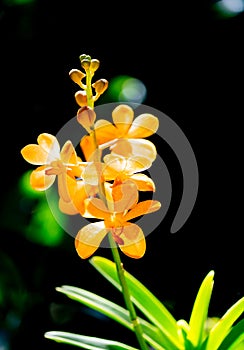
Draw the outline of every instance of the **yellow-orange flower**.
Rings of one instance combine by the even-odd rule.
[[[107,205],[100,198],[91,198],[85,200],[85,205],[86,211],[83,216],[85,217],[92,218],[102,219],[102,221],[91,223],[82,228],[77,234],[75,241],[75,245],[78,255],[84,259],[89,257],[97,250],[105,236],[110,232],[111,232],[113,238],[123,253],[128,256],[134,258],[141,258],[144,254],[146,250],[146,241],[142,230],[137,224],[129,222],[131,220],[137,217],[159,210],[161,206],[160,202],[153,200],[146,200],[138,203],[138,192],[137,187],[134,182],[128,180],[119,185],[106,188]]]
[[[71,141],[67,141],[60,151],[60,146],[56,137],[48,133],[41,133],[37,139],[37,144],[29,144],[21,149],[21,153],[24,159],[31,164],[39,166],[36,169],[32,171],[30,178],[30,183],[33,188],[38,191],[44,191],[51,187],[58,176],[58,186],[59,194],[61,198],[61,202],[69,203],[75,192],[80,188],[80,184],[75,180],[77,176],[80,176],[82,171],[82,163],[80,157],[78,157]]]
[[[113,140],[116,140],[111,143],[111,151],[125,156],[128,154],[135,155],[134,151],[141,154],[145,153],[144,149],[148,150],[156,156],[155,146],[150,141],[142,139],[152,135],[157,131],[159,124],[158,118],[151,114],[145,113],[138,116],[134,119],[134,111],[129,105],[120,104],[113,110],[112,115],[113,123],[103,119],[97,120],[94,125],[94,130],[88,135],[84,136],[81,140],[80,145],[86,159],[86,160],[90,160],[96,149],[96,145],[94,141],[94,137],[93,133],[95,133],[97,145],[102,147],[102,145],[106,144]],[[137,139],[137,141],[133,143],[133,139]],[[124,140],[121,142],[120,139]],[[152,162],[153,158],[151,158]]]

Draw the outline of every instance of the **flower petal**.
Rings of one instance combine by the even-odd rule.
[[[117,138],[118,134],[118,129],[110,122],[106,120],[102,119],[99,119],[95,124],[95,130],[96,138],[98,145],[100,145],[107,142]]]
[[[43,133],[38,136],[37,141],[41,148],[50,155],[50,157],[49,161],[50,161],[61,158],[60,157],[60,146],[58,141],[56,137],[51,134],[47,133]]]
[[[131,223],[127,223],[123,228],[123,232],[120,236],[124,243],[123,245],[119,245],[119,247],[124,254],[132,258],[133,258],[137,259],[142,257],[145,253],[146,249],[146,241],[143,232],[139,226],[135,224]]]
[[[48,155],[48,153],[38,145],[34,144],[29,144],[21,149],[21,153],[24,159],[31,164],[36,165],[43,165],[47,163]]]
[[[42,166],[32,171],[32,172],[30,176],[30,184],[32,187],[33,188],[38,191],[43,191],[48,189],[54,183],[56,176],[57,175],[46,175],[45,170],[46,170],[46,166]]]
[[[92,163],[88,163],[84,170],[82,175],[85,182],[86,183],[93,186],[97,186],[101,180],[103,176],[103,167],[104,167],[103,163],[95,162],[90,162]]]
[[[128,221],[137,217],[154,212],[160,209],[161,208],[161,204],[159,201],[153,200],[147,200],[140,202],[126,214],[124,216],[124,220],[127,221]]]
[[[136,117],[133,122],[130,129],[129,130],[127,136],[129,138],[144,138],[149,136],[155,133],[157,130],[159,126],[159,122],[158,118],[153,115],[148,113],[144,113]]]
[[[152,163],[156,158],[157,153],[155,145],[151,141],[143,139],[129,139],[127,140],[130,145],[131,151],[131,155],[134,156],[139,156],[144,157],[150,160]],[[122,154],[121,152],[120,153],[122,156],[126,156],[126,154]],[[112,152],[116,153],[113,147]]]
[[[98,198],[89,198],[84,201],[85,209],[85,213],[82,215],[85,217],[109,220],[111,215],[106,206],[102,200]]]
[[[59,203],[59,210],[63,213],[69,215],[74,215],[79,213],[78,209],[76,207],[72,201],[68,202],[65,202],[60,196]]]
[[[134,112],[132,108],[130,106],[121,104],[122,105],[118,105],[112,112],[112,117],[113,121],[117,128],[119,133],[118,137],[122,137],[127,134],[128,131],[131,125],[134,118]]]
[[[102,220],[101,222],[93,223],[87,225],[80,230],[77,234],[75,240],[75,247],[77,252],[79,256],[83,259],[89,258],[98,248],[100,246],[101,242],[106,235],[107,234],[107,230],[104,226],[104,222]]]
[[[118,213],[126,211],[133,207],[138,201],[138,190],[136,184],[133,182],[128,180],[123,183],[112,188],[112,195],[114,203],[113,205],[114,207],[114,211]]]
[[[81,149],[86,160],[87,161],[89,161],[94,153],[96,149],[96,145],[95,145],[93,136],[91,135],[86,135],[81,138],[80,145]]]
[[[130,176],[130,180],[134,181],[136,184],[139,191],[155,191],[155,186],[154,182],[150,177],[145,174],[139,173],[138,173]]]
[[[76,165],[78,164],[78,159],[75,148],[74,147],[71,141],[67,140],[69,141],[66,141],[62,148],[61,152],[60,153],[60,157],[63,163],[70,163]]]
[[[113,153],[105,155],[103,159],[106,165],[104,172],[105,172],[105,177],[108,178],[108,172],[106,168],[107,167],[114,169],[114,172],[128,174],[126,175],[131,175],[137,172],[140,172],[150,168],[152,164],[151,160],[142,156],[125,157],[114,154]],[[111,173],[112,175],[112,170]]]

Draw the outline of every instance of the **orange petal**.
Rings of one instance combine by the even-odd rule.
[[[132,108],[130,106],[121,104],[122,105],[118,105],[112,112],[112,117],[113,121],[117,128],[119,133],[119,137],[121,137],[126,134],[130,127],[134,118],[134,112]]]
[[[145,174],[139,173],[138,173],[130,176],[130,180],[134,181],[136,184],[139,191],[155,191],[155,185],[152,179]]]
[[[88,164],[85,168],[82,175],[83,178],[86,183],[93,186],[97,186],[99,182],[100,182],[102,178],[104,164],[97,162],[91,162],[93,163],[88,163]]]
[[[118,173],[122,172],[128,175],[134,174],[134,173],[138,172],[143,171],[151,167],[152,163],[151,160],[142,156],[133,156],[126,158],[128,157],[119,156],[121,155],[111,153],[104,156],[103,160],[108,167],[112,168]]]
[[[118,129],[110,122],[106,120],[102,119],[99,119],[95,124],[95,129],[96,137],[98,145],[100,145],[117,138],[119,134],[118,131]]]
[[[112,188],[112,195],[114,203],[114,211],[119,213],[120,212],[125,212],[123,211],[128,210],[131,208],[137,203],[138,199],[138,191],[137,187],[134,182],[128,180],[128,181],[125,182]]]
[[[133,156],[138,156],[143,157],[148,159],[152,162],[155,160],[157,153],[155,145],[150,141],[149,140],[139,139],[127,139],[128,144],[129,142],[130,148],[130,155]],[[127,157],[128,152],[127,152],[126,148],[124,154],[121,146],[121,149],[118,154],[123,155],[121,156]],[[112,153],[116,153],[116,149],[114,146],[112,149]]]
[[[104,226],[104,222],[96,222],[98,223],[93,223],[89,224],[84,227],[78,232],[76,237],[75,240],[75,247],[77,252],[79,256],[83,259],[89,258],[98,248],[100,246],[101,242],[106,235],[107,234],[107,230]]]
[[[81,215],[83,216],[85,212],[85,205],[84,201],[90,196],[94,196],[96,194],[97,190],[97,188],[95,187],[86,185],[82,180],[81,181],[77,181],[77,187],[74,194],[72,196],[72,200],[75,206]]]
[[[58,175],[58,189],[59,195],[64,201],[68,203],[69,202],[73,199],[77,191],[81,189],[84,185],[84,182],[82,181],[77,180],[72,177],[71,177],[65,173],[62,173]]]
[[[50,162],[51,161],[55,159],[60,158],[60,146],[58,141],[54,135],[47,133],[43,133],[38,136],[37,141],[41,148],[52,156],[54,158],[50,158]]]
[[[91,135],[87,135],[82,137],[80,142],[80,146],[84,156],[87,162],[88,161],[89,161],[96,150],[96,146],[94,142],[94,137],[93,139],[92,133]]]
[[[91,217],[99,219],[104,219],[109,220],[111,216],[111,214],[108,210],[106,206],[102,200],[98,198],[93,198],[91,199],[87,199],[84,201],[85,207],[85,212],[83,216],[86,217]]]
[[[144,113],[135,118],[127,135],[127,137],[132,138],[144,138],[149,136],[155,133],[157,130],[159,126],[159,122],[158,118],[153,115],[148,113]]]
[[[133,151],[131,145],[131,144],[128,139],[125,139],[121,138],[123,139],[119,139],[110,147],[110,151],[117,154],[122,156],[127,157],[131,156]]]
[[[61,197],[59,200],[59,207],[60,211],[64,213],[65,214],[70,215],[74,215],[79,213],[78,209],[76,207],[72,201],[70,202],[65,202]]]
[[[147,200],[137,203],[135,207],[131,209],[128,213],[124,215],[124,220],[127,221],[128,221],[137,217],[154,212],[160,209],[161,205],[162,204],[158,201],[154,200]]]
[[[127,225],[123,227],[123,232],[120,236],[120,238],[124,241],[124,245],[119,245],[119,247],[124,254],[132,258],[133,258],[137,259],[142,257],[145,253],[146,249],[146,241],[143,232],[139,226],[135,224],[131,223],[127,223]]]
[[[38,145],[34,144],[29,144],[21,149],[21,153],[24,159],[31,164],[36,165],[43,165],[47,163],[48,155],[48,153]]]
[[[39,167],[33,171],[32,172],[30,176],[30,184],[32,187],[33,188],[38,191],[43,191],[48,189],[54,183],[56,176],[57,175],[47,175],[45,174],[46,166],[42,166],[40,167]]]
[[[67,140],[69,141],[66,141],[62,148],[62,149],[60,153],[60,157],[63,163],[70,163],[76,165],[78,164],[78,158],[76,154],[76,151],[71,141]]]

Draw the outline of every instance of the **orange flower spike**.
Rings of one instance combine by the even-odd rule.
[[[111,232],[114,239],[123,253],[130,257],[138,259],[142,257],[146,250],[146,241],[142,229],[137,225],[128,221],[139,216],[154,212],[154,211],[159,210],[161,206],[160,202],[154,200],[150,200],[138,203],[138,194],[136,186],[132,181],[126,181],[125,183],[111,188],[112,193],[113,194],[107,197],[113,198],[112,203],[108,203],[108,207],[104,204],[104,202],[97,198],[89,199],[85,200],[86,212],[85,217],[103,219],[104,221],[89,224],[82,228],[78,233],[75,240],[75,245],[78,255],[82,258],[86,258],[92,255],[97,249],[108,232]],[[109,210],[108,208],[113,206],[114,210]]]

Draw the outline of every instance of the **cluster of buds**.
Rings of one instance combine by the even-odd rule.
[[[21,153],[26,162],[39,166],[31,172],[30,180],[31,186],[38,191],[45,191],[54,183],[56,177],[58,181],[59,203],[59,210],[68,215],[79,214],[84,217],[99,220],[82,227],[77,234],[75,240],[75,247],[79,256],[84,259],[90,257],[98,248],[106,235],[110,234],[123,253],[132,258],[141,258],[146,250],[146,243],[143,231],[136,223],[130,221],[141,216],[157,211],[162,206],[158,200],[148,200],[140,201],[139,192],[145,191],[155,192],[155,185],[153,180],[142,172],[149,169],[156,158],[157,153],[155,145],[146,138],[157,131],[159,124],[158,118],[146,112],[135,117],[133,108],[125,104],[119,104],[112,112],[112,122],[104,119],[97,120],[93,105],[98,95],[104,92],[108,85],[107,80],[99,80],[92,84],[92,78],[99,65],[99,61],[83,54],[80,58],[82,67],[86,74],[78,70],[72,70],[69,76],[84,90],[75,95],[80,108],[77,114],[77,122],[83,126],[88,133],[80,139],[80,147],[83,154],[84,160],[77,154],[76,149],[70,140],[66,141],[62,148],[55,136],[44,132],[37,137],[37,144],[30,144],[22,148]],[[81,82],[86,75],[86,86]],[[96,91],[95,96],[91,94],[93,87]]]
[[[70,78],[82,89],[75,93],[75,97],[77,104],[81,107],[85,106],[94,107],[94,102],[97,101],[101,94],[103,94],[108,87],[108,81],[105,79],[100,79],[92,83],[92,79],[95,73],[100,65],[100,61],[96,59],[92,59],[91,56],[83,54],[79,56],[80,60],[81,66],[84,71],[83,73],[81,70],[75,69],[70,70],[69,74]],[[86,82],[85,84],[81,81],[86,77]]]

